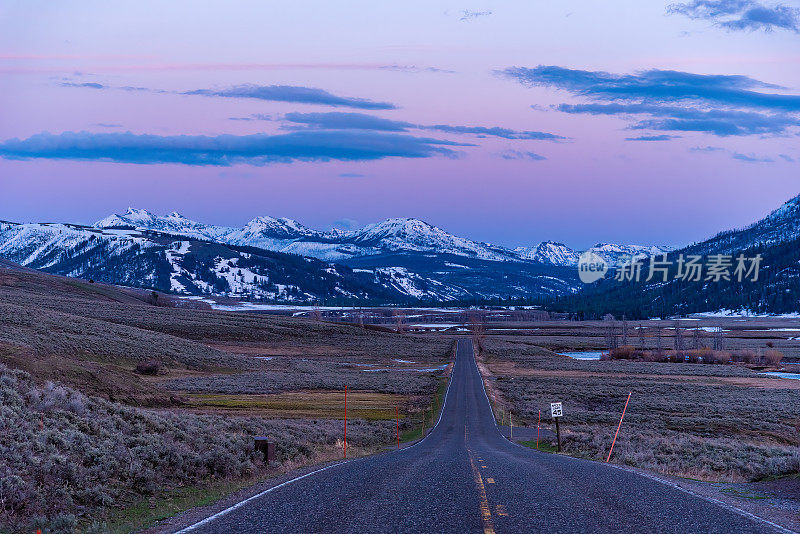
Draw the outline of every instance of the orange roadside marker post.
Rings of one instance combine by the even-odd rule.
[[[539,412],[537,424],[537,440],[536,445],[537,451],[539,448],[540,428],[541,416],[541,410],[539,410]]]
[[[631,395],[630,391],[624,407],[621,418],[612,443],[606,462],[607,463],[609,462],[619,432]]]
[[[344,399],[344,441],[343,446],[344,456],[345,460],[347,458],[346,454],[347,446],[347,386],[345,386]]]

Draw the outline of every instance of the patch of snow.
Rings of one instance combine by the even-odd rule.
[[[580,352],[566,352],[558,353],[564,356],[567,356],[573,359],[585,361],[596,361],[600,360],[601,356],[605,352],[601,351],[584,351]]]

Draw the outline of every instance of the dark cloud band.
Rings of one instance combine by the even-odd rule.
[[[684,15],[694,19],[711,20],[718,26],[731,31],[752,31],[761,30],[769,32],[779,29],[800,33],[800,9],[783,4],[766,5],[754,0],[693,0],[692,2],[672,4],[667,9],[669,13]]]
[[[266,86],[253,85],[247,84],[219,90],[203,89],[188,91],[182,93],[188,95],[201,95],[214,97],[243,98],[274,101],[323,105],[335,107],[344,107],[373,110],[383,110],[396,109],[396,105],[385,102],[378,102],[366,99],[337,96],[325,90],[314,88],[295,86],[274,85]]]
[[[359,113],[333,112],[322,112],[318,113],[288,113],[283,117],[286,121],[311,127],[325,129],[347,129],[404,132],[413,129],[442,132],[446,133],[475,135],[481,137],[497,137],[507,139],[549,140],[563,140],[565,137],[550,133],[535,131],[520,131],[498,127],[438,125],[421,125]]]
[[[629,128],[668,131],[701,132],[719,136],[770,135],[785,135],[790,128],[800,126],[800,95],[767,92],[781,87],[742,75],[708,75],[666,70],[650,70],[632,74],[616,74],[600,71],[587,71],[554,66],[540,66],[532,68],[515,67],[503,70],[501,74],[529,86],[554,87],[591,101],[583,104],[561,104],[555,108],[564,113],[602,115],[622,115],[633,121]]]
[[[456,157],[457,153],[449,147],[470,145],[395,133],[305,131],[279,135],[264,135],[175,136],[139,135],[131,133],[107,133],[67,132],[57,135],[42,133],[23,140],[13,139],[0,143],[0,156],[9,159],[48,159],[104,161],[144,164],[172,163],[206,166],[225,166],[241,163],[253,165],[263,165],[274,162],[342,160],[346,161],[373,160],[391,157],[410,158],[424,158],[438,155]]]

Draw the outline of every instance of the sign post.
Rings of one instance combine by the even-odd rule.
[[[563,415],[563,410],[561,402],[551,403],[551,417],[555,420],[557,436],[557,452],[561,452],[561,442],[560,433],[559,420]]]

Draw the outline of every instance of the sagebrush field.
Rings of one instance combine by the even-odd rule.
[[[220,487],[253,482],[302,465],[342,457],[343,386],[349,387],[348,456],[375,452],[394,442],[396,406],[401,414],[400,430],[407,434],[421,424],[421,412],[430,406],[447,362],[452,359],[453,340],[442,336],[407,335],[303,319],[154,305],[148,294],[23,270],[0,268],[0,433],[0,532],[34,531],[42,527],[45,532],[122,531],[142,528],[154,519],[148,511],[177,491],[196,490],[198,499]],[[277,465],[270,467],[252,450],[255,435],[267,436],[277,443]]]
[[[800,382],[761,375],[756,370],[740,365],[702,365],[694,363],[664,363],[616,360],[608,361],[580,361],[563,356],[545,348],[548,340],[540,333],[537,337],[515,336],[485,336],[481,360],[497,409],[511,410],[520,425],[536,426],[540,409],[545,427],[551,429],[550,402],[563,401],[565,414],[561,422],[563,448],[568,454],[605,461],[628,394],[631,398],[612,458],[613,462],[650,469],[663,473],[706,480],[756,480],[796,473],[800,470],[799,438],[800,406],[796,401],[800,388]]]

